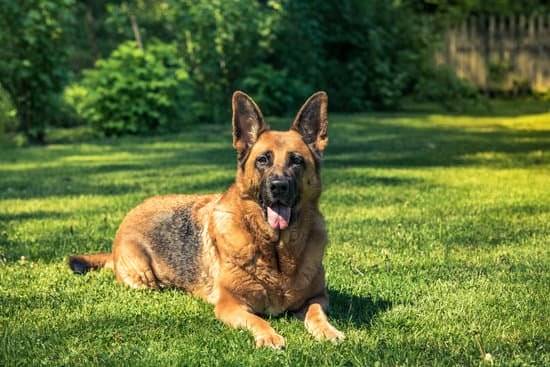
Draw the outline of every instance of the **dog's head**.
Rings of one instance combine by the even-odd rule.
[[[316,204],[321,193],[320,168],[320,161],[328,140],[327,130],[328,126],[327,113],[328,98],[326,92],[317,92],[308,99],[301,108],[288,131],[272,131],[266,123],[259,108],[253,100],[244,93],[239,91],[234,93],[232,101],[233,115],[233,143],[238,155],[237,186],[244,197],[257,201],[264,211],[267,220],[272,228],[283,230],[299,216],[301,209],[307,204]]]

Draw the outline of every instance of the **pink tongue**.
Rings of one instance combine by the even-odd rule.
[[[278,228],[282,230],[288,227],[288,223],[290,219],[291,212],[291,208],[289,207],[279,205],[275,205],[267,208],[267,213],[268,221],[272,228],[276,229]]]

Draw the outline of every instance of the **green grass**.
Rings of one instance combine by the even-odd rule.
[[[65,265],[66,254],[108,250],[117,227],[126,212],[148,196],[174,192],[187,193],[221,191],[232,181],[236,159],[230,143],[229,126],[196,126],[177,136],[95,141],[0,151],[0,365],[253,365],[295,366],[382,365],[483,365],[480,349],[492,356],[495,365],[550,365],[550,113],[523,115],[519,112],[490,116],[434,115],[427,113],[332,115],[329,146],[324,167],[325,192],[322,201],[331,241],[325,261],[333,310],[331,319],[348,337],[341,345],[314,342],[299,321],[290,317],[272,318],[273,327],[288,339],[286,351],[256,350],[248,333],[225,327],[215,320],[211,306],[178,291],[134,291],[118,285],[109,271],[73,276]]]

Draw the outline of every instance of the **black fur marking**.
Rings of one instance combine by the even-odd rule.
[[[72,271],[76,274],[80,275],[84,275],[86,273],[90,270],[90,267],[86,263],[79,260],[75,258],[70,258],[69,261],[69,266]]]
[[[192,205],[179,209],[170,217],[161,223],[153,230],[152,237],[152,248],[156,255],[160,257],[175,273],[177,285],[186,288],[193,285],[197,281],[199,274],[199,261],[201,245],[200,233],[202,229],[193,221],[192,214]]]

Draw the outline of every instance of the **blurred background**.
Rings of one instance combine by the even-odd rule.
[[[546,0],[393,0],[327,0],[323,1],[287,0],[249,0],[233,1],[211,0],[138,0],[134,1],[74,0],[3,0],[0,9],[0,140],[5,144],[47,143],[49,131],[70,128],[84,129],[95,136],[107,136],[184,130],[189,124],[228,123],[230,118],[230,96],[235,89],[245,90],[256,100],[266,115],[286,116],[294,113],[307,96],[319,89],[329,92],[331,111],[346,112],[381,110],[420,109],[432,103],[446,110],[489,109],[493,98],[534,99],[543,103],[550,101],[550,5]]]

